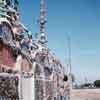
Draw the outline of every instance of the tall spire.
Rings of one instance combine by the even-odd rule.
[[[46,24],[45,14],[46,10],[45,12],[45,0],[40,0],[40,20],[39,18],[40,22],[39,20],[40,28],[40,33],[45,33],[45,22]]]
[[[40,0],[40,10],[39,23],[40,32],[39,41],[40,42],[43,44],[47,42],[46,37],[45,28],[46,20],[45,16],[46,16],[45,12],[46,14],[45,7],[45,0]]]

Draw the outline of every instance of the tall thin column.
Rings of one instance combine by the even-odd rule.
[[[39,31],[40,29],[39,35],[39,39],[38,37],[39,42],[42,42],[40,43],[45,44],[47,41],[45,29],[45,25],[47,21],[46,20],[46,15],[45,4],[45,0],[40,0],[40,14],[38,22],[39,20]]]

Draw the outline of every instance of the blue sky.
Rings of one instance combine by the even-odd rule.
[[[100,0],[46,0],[46,17],[48,21],[47,22],[46,26],[46,30],[48,37],[48,47],[52,49],[52,50],[61,60],[64,64],[67,64],[68,58],[67,53],[68,55],[67,40],[67,35],[65,34],[69,33],[71,38],[71,50],[72,56],[71,54],[72,60],[72,70],[75,75],[77,80],[82,81],[84,80],[84,76],[85,76],[91,80],[100,79]],[[39,32],[39,28],[37,22],[37,21],[39,14],[39,10],[40,0],[20,0],[20,15],[21,20],[24,24],[24,25],[28,27],[28,29],[32,31],[34,35],[37,32]]]

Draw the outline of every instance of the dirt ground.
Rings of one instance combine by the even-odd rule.
[[[71,100],[100,100],[100,89],[76,89],[78,90],[74,89],[73,88],[71,95]]]

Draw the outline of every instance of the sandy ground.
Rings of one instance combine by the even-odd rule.
[[[73,90],[72,91],[71,96],[71,100],[100,100],[100,89],[76,89],[78,90],[75,89]]]

